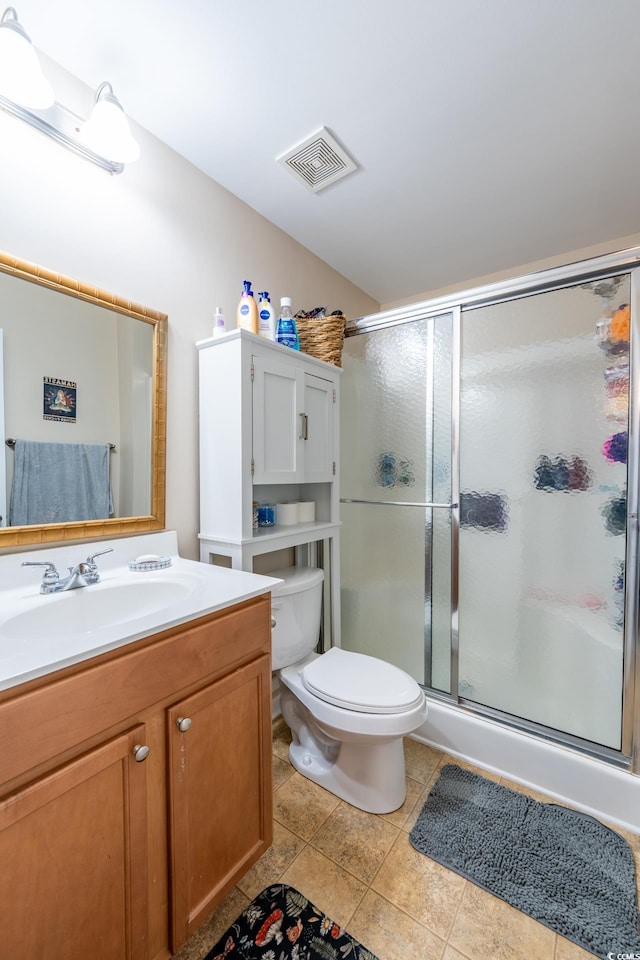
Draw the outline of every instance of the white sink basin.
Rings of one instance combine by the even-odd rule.
[[[67,637],[137,620],[150,614],[162,611],[187,598],[193,591],[193,587],[181,581],[139,579],[135,582],[96,585],[49,595],[37,595],[28,607],[0,624],[0,636],[17,640],[34,640],[44,636],[50,638]]]
[[[268,577],[181,558],[178,554],[177,536],[172,530],[136,537],[51,548],[24,553],[0,555],[0,692],[18,684],[86,660],[266,593],[277,581]],[[99,558],[100,583],[54,594],[39,594],[43,570],[24,569],[23,562],[52,562],[60,572],[76,564],[86,556],[103,550],[111,550]],[[148,554],[171,558],[171,565],[157,571],[131,571],[129,560]]]

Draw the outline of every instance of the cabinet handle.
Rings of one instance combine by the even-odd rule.
[[[192,722],[191,718],[185,717],[177,717],[176,724],[180,732],[185,732],[189,730],[191,726]]]
[[[276,619],[272,617],[271,620],[271,627],[272,629],[276,627],[277,623]]]
[[[300,435],[302,439],[307,440],[308,438],[308,416],[304,413],[300,413],[301,421],[301,435]]]
[[[141,762],[145,760],[148,756],[150,752],[150,746],[138,744],[133,747],[132,753],[136,762]]]

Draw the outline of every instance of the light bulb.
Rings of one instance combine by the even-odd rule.
[[[97,90],[94,108],[90,117],[80,128],[80,140],[92,151],[114,162],[128,163],[138,159],[140,152],[139,146],[131,134],[127,118],[120,103],[114,95],[110,84],[104,82]]]
[[[17,18],[15,11],[12,7],[7,7],[0,21],[0,94],[13,102],[32,109],[43,109],[52,105],[55,99],[51,85],[42,72],[37,56],[29,38]]]

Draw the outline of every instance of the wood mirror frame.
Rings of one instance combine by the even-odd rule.
[[[149,515],[51,524],[0,527],[0,549],[25,545],[53,543],[142,533],[165,528],[166,426],[166,359],[167,315],[130,302],[97,288],[58,274],[33,264],[0,252],[0,272],[19,278],[153,325],[153,391],[151,437],[151,485],[150,498],[151,510]]]

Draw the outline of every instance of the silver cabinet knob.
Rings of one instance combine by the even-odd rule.
[[[176,723],[178,728],[181,732],[185,732],[189,730],[191,726],[192,722],[191,718],[185,717],[178,717]]]
[[[277,621],[272,616],[271,621],[271,627],[272,629],[276,627],[277,623]]]
[[[138,744],[133,747],[132,753],[136,762],[141,762],[145,760],[148,756],[150,752],[150,746]]]

